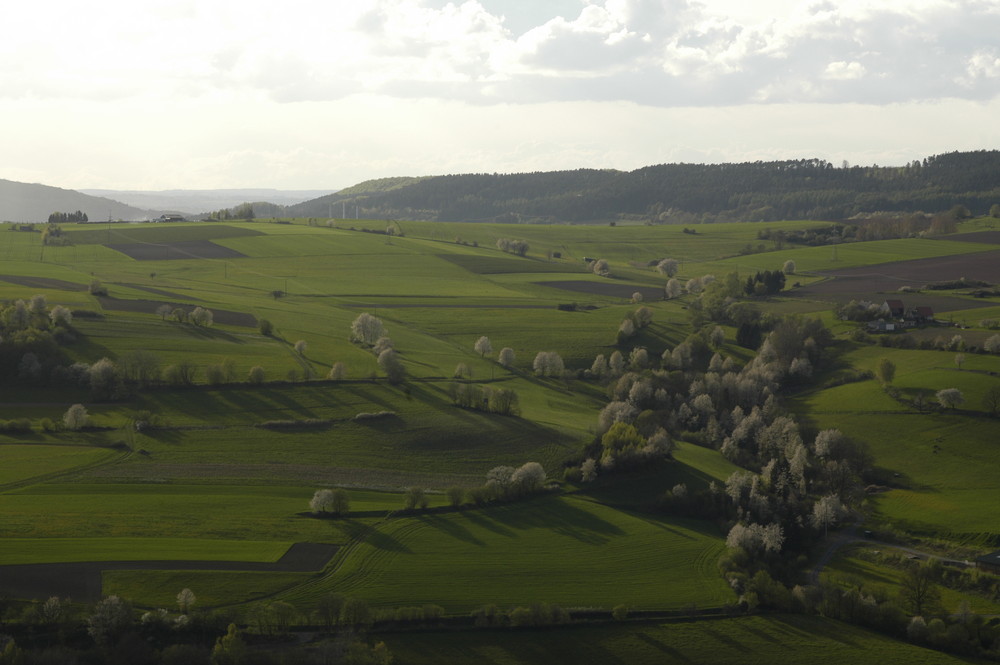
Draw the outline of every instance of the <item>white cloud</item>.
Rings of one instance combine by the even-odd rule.
[[[896,164],[938,152],[996,146],[1000,59],[1000,0],[563,0],[526,6],[520,0],[215,0],[39,0],[4,7],[5,37],[0,43],[0,143],[4,148],[3,177],[38,180],[71,186],[238,186],[331,187],[382,175],[593,167],[633,168],[655,162],[815,157]]]
[[[90,4],[52,0],[17,6],[7,24],[17,26],[0,45],[0,96],[77,99],[167,98],[195,96],[218,90],[245,90],[286,102],[337,99],[361,91],[394,95],[451,98],[475,102],[614,99],[664,106],[726,104],[755,101],[782,102],[886,103],[951,96],[985,100],[997,94],[995,36],[1000,33],[1000,14],[996,0],[898,0],[801,3],[773,0],[753,20],[745,13],[730,17],[692,0],[582,0],[577,15],[557,16],[517,36],[478,0],[463,0],[430,7],[429,0],[304,0],[282,4],[259,0],[199,2],[100,0]],[[854,85],[867,79],[883,81],[881,85]],[[583,86],[564,80],[569,78],[583,79]]]
[[[856,61],[848,62],[842,61],[830,62],[825,69],[824,74],[825,78],[836,80],[852,80],[862,78],[866,73],[865,67],[860,63]]]

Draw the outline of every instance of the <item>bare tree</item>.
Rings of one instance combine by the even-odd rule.
[[[964,353],[957,353],[955,356],[954,361],[959,370],[961,370],[963,364],[965,363],[966,357]]]
[[[339,361],[333,364],[328,375],[328,378],[334,380],[342,380],[344,377],[346,372],[345,370],[345,366],[343,362]]]
[[[304,356],[307,350],[308,346],[307,342],[304,340],[299,340],[295,342],[294,347],[295,352],[300,356]]]
[[[985,391],[982,400],[982,404],[984,408],[990,415],[995,416],[1000,414],[1000,386],[992,386]]]
[[[911,566],[903,576],[900,582],[900,597],[906,610],[915,615],[920,615],[937,610],[940,606],[940,591],[936,583],[936,568],[931,564],[917,564]]]

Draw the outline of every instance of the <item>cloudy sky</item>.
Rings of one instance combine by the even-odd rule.
[[[79,188],[141,189],[255,187],[334,189],[374,177],[469,172],[515,172],[586,167],[628,169],[665,162],[711,162],[810,157],[855,164],[900,164],[944,151],[1000,148],[1000,0],[285,0],[35,0],[8,4],[0,12],[5,29],[0,51],[0,178]]]

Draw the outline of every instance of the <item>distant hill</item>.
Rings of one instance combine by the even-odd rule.
[[[89,195],[76,191],[38,184],[30,184],[0,179],[0,222],[46,222],[52,212],[74,212],[78,210],[86,213],[91,221],[107,220],[109,216],[113,219],[134,220],[142,220],[157,216],[162,213],[131,206],[108,198]]]
[[[986,214],[992,205],[1000,202],[1000,150],[935,155],[900,167],[838,167],[819,159],[727,164],[663,164],[627,172],[612,170],[581,170],[516,174],[472,174],[414,178],[390,178],[365,182],[330,195],[289,207],[286,214],[297,216],[355,216],[375,218],[427,219],[445,221],[582,222],[623,220],[686,223],[705,221],[770,221],[782,219],[840,220],[865,212],[940,212],[962,204],[975,214]]]
[[[276,210],[327,195],[335,190],[284,190],[261,188],[242,189],[176,190],[127,190],[85,189],[80,191],[87,194],[114,199],[133,206],[149,209],[174,211],[193,216],[226,208],[231,208],[245,202],[266,202],[277,206]]]

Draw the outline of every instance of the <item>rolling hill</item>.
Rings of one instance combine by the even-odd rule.
[[[70,212],[79,210],[87,214],[91,220],[122,219],[132,221],[146,219],[159,213],[124,204],[108,198],[89,195],[76,191],[39,184],[32,184],[0,179],[0,221],[27,223],[45,222],[53,211]]]

